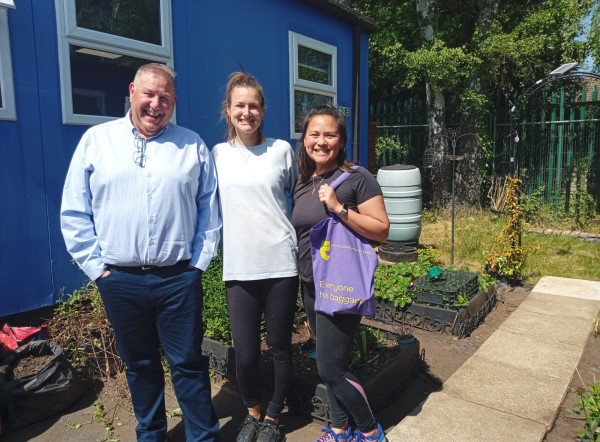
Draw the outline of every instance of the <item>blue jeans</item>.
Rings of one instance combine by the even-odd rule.
[[[147,270],[126,270],[112,268],[109,276],[99,279],[97,283],[107,314],[115,333],[117,350],[126,367],[126,375],[138,424],[136,430],[138,441],[158,442],[166,440],[167,424],[164,397],[164,374],[161,362],[161,347],[169,365],[176,396],[183,413],[187,441],[218,441],[219,424],[212,403],[208,364],[208,360],[202,354],[203,327],[202,320],[203,294],[201,282],[203,273],[197,269],[181,265]]]

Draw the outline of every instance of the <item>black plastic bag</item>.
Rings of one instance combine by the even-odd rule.
[[[0,398],[6,405],[4,412],[6,416],[5,430],[16,430],[53,416],[66,409],[80,399],[87,390],[87,386],[73,369],[63,353],[62,349],[55,341],[44,340],[31,342],[18,348],[14,351],[5,354],[0,361]],[[46,356],[51,356],[48,362],[42,367],[30,374],[17,379],[12,378],[13,369],[17,367],[19,362],[30,356],[34,358]]]

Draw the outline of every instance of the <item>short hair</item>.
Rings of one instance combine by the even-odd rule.
[[[260,107],[263,115],[266,109],[264,92],[260,83],[252,75],[239,71],[231,73],[225,88],[225,97],[222,103],[221,114],[221,119],[225,120],[227,128],[226,136],[228,141],[235,139],[236,135],[235,128],[228,117],[227,112],[231,104],[231,96],[234,88],[238,87],[255,89],[258,94]],[[258,130],[258,134],[262,137],[262,123]]]
[[[174,80],[176,76],[176,72],[170,67],[166,65],[161,63],[156,63],[154,62],[145,64],[139,67],[134,78],[134,82],[142,75],[146,73],[153,73],[161,75],[171,80],[174,85]]]

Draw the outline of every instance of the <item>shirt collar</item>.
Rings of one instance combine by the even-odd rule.
[[[125,118],[130,129],[134,137],[138,137],[142,138],[140,135],[140,133],[131,121],[130,110],[129,110]],[[166,126],[153,136],[146,138],[146,140],[151,140],[157,138],[163,134],[171,124],[170,121]]]

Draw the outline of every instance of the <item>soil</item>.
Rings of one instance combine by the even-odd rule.
[[[13,366],[9,375],[9,379],[21,379],[37,374],[43,368],[53,359],[54,355],[48,355],[38,356],[30,355],[17,361],[17,363]]]

